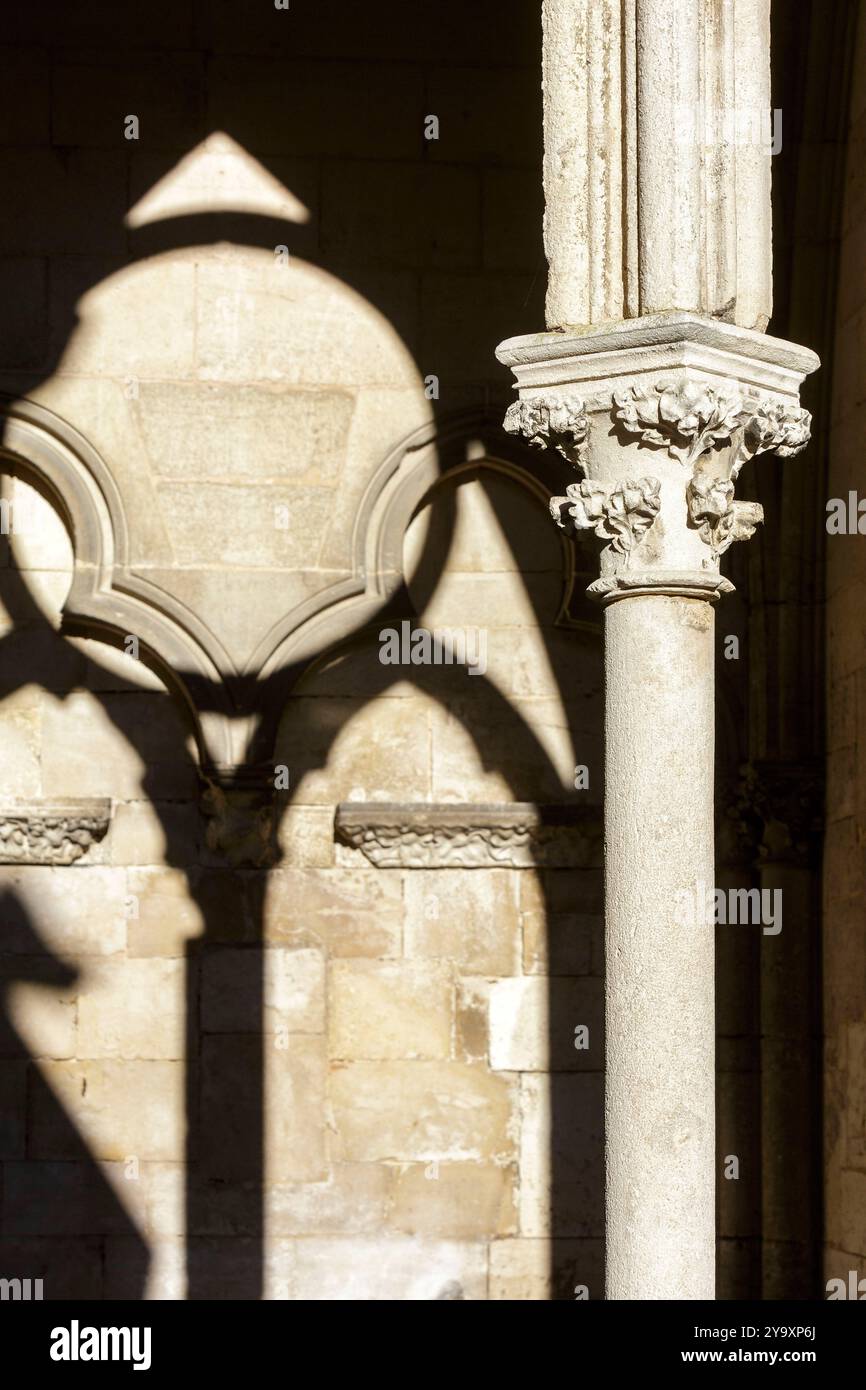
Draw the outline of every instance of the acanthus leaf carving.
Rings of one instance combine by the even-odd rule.
[[[68,865],[82,858],[91,846],[103,838],[109,826],[111,815],[111,800],[99,798],[80,802],[60,803],[50,805],[20,804],[0,809],[0,863],[19,864]]]
[[[503,805],[458,805],[349,803],[340,803],[335,816],[335,836],[340,843],[361,854],[377,868],[433,869],[438,868],[470,868],[597,867],[601,862],[602,822],[598,807],[514,803]]]
[[[690,523],[698,529],[703,540],[718,554],[724,553],[733,542],[750,538],[763,519],[763,509],[760,504],[734,500],[734,483],[729,479],[696,474],[687,487],[687,502]]]
[[[736,478],[743,464],[761,453],[773,451],[782,457],[791,457],[802,451],[808,443],[811,436],[811,413],[803,408],[786,406],[778,403],[766,403],[759,406],[745,421],[741,443],[731,469],[731,477]]]
[[[670,454],[689,466],[717,444],[728,441],[742,422],[743,402],[739,396],[693,382],[663,383],[648,391],[635,385],[613,395],[613,419],[624,431],[637,436],[645,444],[669,449]]]
[[[569,520],[575,529],[592,529],[599,538],[610,542],[610,549],[620,556],[626,556],[656,519],[660,505],[660,481],[651,476],[618,484],[597,480],[585,480],[567,487],[565,497],[554,497],[550,504],[551,514],[559,526],[565,530]]]
[[[718,446],[739,439],[736,454],[729,475],[735,479],[743,463],[763,452],[774,451],[784,458],[800,453],[810,439],[811,417],[807,410],[776,401],[746,402],[740,395],[700,383],[687,381],[675,384],[661,382],[650,391],[636,385],[613,394],[613,420],[627,433],[639,436],[641,442],[651,446],[667,448],[672,456],[689,466]]]
[[[574,466],[583,469],[585,461],[588,435],[588,421],[583,400],[575,395],[550,398],[536,397],[514,401],[506,413],[503,423],[506,432],[524,436],[531,447],[539,449],[552,447]]]

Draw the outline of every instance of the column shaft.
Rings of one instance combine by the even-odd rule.
[[[641,1299],[710,1299],[714,1297],[714,941],[706,910],[706,894],[713,886],[713,609],[700,599],[652,595],[621,599],[606,608],[606,1139],[607,1298]]]

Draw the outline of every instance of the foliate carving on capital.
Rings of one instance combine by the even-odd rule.
[[[531,447],[540,449],[550,447],[555,449],[569,462],[583,470],[587,448],[588,422],[583,400],[575,395],[549,398],[539,397],[515,401],[508,409],[503,424],[507,432],[524,436]]]
[[[736,478],[744,462],[764,452],[772,451],[783,457],[792,457],[803,450],[811,438],[811,413],[799,407],[788,407],[778,403],[765,403],[748,415],[744,426],[742,439],[731,470],[731,477]]]
[[[620,556],[626,556],[652,524],[660,508],[660,480],[650,477],[645,477],[618,484],[597,480],[587,480],[568,486],[564,497],[554,497],[550,504],[551,515],[562,529],[568,529],[569,520],[576,530],[592,529],[599,538],[610,542],[610,549]]]
[[[666,447],[671,455],[690,467],[718,446],[736,441],[737,447],[730,468],[730,476],[735,479],[743,463],[763,452],[775,451],[784,457],[791,457],[803,449],[810,439],[811,417],[808,411],[777,402],[748,402],[735,392],[687,381],[674,384],[664,382],[649,390],[635,385],[613,395],[612,416],[619,428],[649,446]]]
[[[697,473],[687,486],[687,503],[690,522],[699,532],[703,540],[718,554],[724,553],[733,542],[750,538],[763,519],[763,509],[760,504],[734,500],[734,483],[728,479],[706,476]]]
[[[636,385],[613,394],[613,419],[625,433],[635,435],[646,445],[667,448],[670,454],[689,466],[718,443],[729,441],[741,423],[743,404],[739,397],[701,384],[685,382],[676,384],[662,383],[648,391]]]

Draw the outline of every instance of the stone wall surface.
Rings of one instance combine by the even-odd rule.
[[[247,690],[280,623],[356,574],[366,494],[391,453],[416,431],[429,439],[463,411],[502,413],[508,383],[492,352],[498,340],[543,322],[539,19],[522,0],[474,5],[241,7],[215,2],[124,11],[98,6],[57,21],[51,40],[20,11],[3,39],[15,93],[0,134],[0,169],[19,206],[1,234],[0,391],[43,407],[39,428],[95,449],[116,487],[125,534],[102,518],[104,534],[125,556],[125,599],[99,622],[76,622],[84,540],[73,506],[28,456],[4,459],[3,494],[11,520],[0,567],[0,894],[2,901],[0,1053],[2,1273],[44,1278],[46,1298],[539,1299],[601,1294],[601,889],[599,836],[583,838],[580,862],[566,863],[497,821],[512,803],[581,808],[597,820],[602,791],[600,627],[569,594],[583,587],[526,466],[491,455],[480,425],[466,424],[450,475],[422,488],[389,564],[400,573],[394,616],[312,634],[288,702],[266,682]],[[469,862],[450,832],[416,864],[385,868],[334,835],[336,807],[488,807]],[[220,679],[237,691],[237,727],[270,701],[277,735],[264,785],[250,802],[203,760],[201,727]],[[378,630],[408,618],[415,626],[483,634],[483,664],[385,665]],[[147,607],[195,634],[211,675],[191,704],[136,622]],[[439,116],[439,139],[423,135],[429,113]]]
[[[863,749],[866,744],[866,673],[862,600],[866,568],[861,534],[830,535],[827,546],[827,821],[824,856],[824,906],[826,926],[823,951],[824,1041],[825,1278],[849,1281],[849,1272],[866,1275],[866,935],[863,924],[866,907],[863,847],[866,819]],[[852,91],[836,323],[836,375],[834,383],[828,497],[848,499],[850,491],[862,493],[864,410],[863,400],[866,369],[861,337],[866,316],[866,270],[862,251],[866,217],[862,184],[862,157],[866,135],[866,29],[861,12]]]

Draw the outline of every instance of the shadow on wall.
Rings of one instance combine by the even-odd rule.
[[[389,13],[363,16],[371,64],[316,64],[308,45],[325,43],[320,5],[312,41],[309,18],[301,19],[299,49],[272,52],[269,30],[266,76],[258,62],[217,56],[204,82],[204,54],[129,63],[135,94],[120,104],[140,110],[141,143],[107,156],[102,166],[114,171],[102,185],[84,179],[88,158],[41,151],[22,189],[38,244],[63,274],[53,275],[45,351],[33,365],[11,363],[3,384],[21,399],[54,374],[78,322],[73,305],[93,286],[122,267],[165,250],[223,240],[271,250],[283,242],[353,287],[394,325],[415,356],[419,377],[439,365],[443,407],[433,402],[440,422],[454,400],[495,406],[482,428],[497,431],[505,391],[492,354],[499,339],[542,323],[543,276],[530,264],[515,264],[501,225],[511,237],[530,241],[540,271],[540,195],[535,191],[541,126],[537,91],[538,34],[524,43],[526,5],[478,6],[480,16],[457,4],[438,6],[445,29],[488,36],[505,30],[505,61],[520,53],[521,68],[461,74],[440,54],[444,70],[428,78],[420,66],[406,75],[404,58],[378,69],[370,30],[389,54],[405,46],[418,63],[418,40],[413,25],[428,6],[376,7]],[[166,863],[184,872],[205,927],[186,953],[187,1298],[254,1299],[263,1296],[264,1268],[264,868],[230,867],[211,853],[202,827],[180,824],[145,771],[144,789],[161,815]],[[28,1074],[40,1119],[32,1155],[14,1148],[7,1170],[24,1187],[17,1217],[7,1175],[3,1213],[4,1266],[25,1257],[14,1226],[39,1207],[45,1227],[27,1237],[65,1237],[57,1194],[72,1183],[71,1201],[91,1229],[76,1241],[76,1260],[84,1260],[80,1280],[62,1296],[142,1297],[152,1254],[10,1026],[12,1085]],[[544,873],[541,894],[550,930],[558,935],[549,945],[561,963],[551,971],[551,1227],[532,1231],[535,1238],[549,1235],[555,1297],[571,1298],[577,1282],[599,1289],[600,1261],[585,1278],[586,1241],[602,1241],[600,1070],[577,1079],[570,1056],[575,1021],[567,992],[557,986],[573,967],[574,934],[588,929],[575,918],[568,871]],[[150,188],[211,130],[226,130],[315,207],[324,194],[310,228],[229,212],[192,213],[135,230],[122,229],[128,187]],[[105,691],[112,686],[101,668],[47,623],[13,563],[0,573],[14,628],[0,639],[0,692],[41,684],[61,699],[74,688],[90,687],[105,715],[148,765],[140,719]],[[480,678],[466,703],[461,673],[412,667],[410,678],[429,697],[463,718],[484,769],[502,768],[517,799],[532,799],[508,770],[532,768],[530,784],[562,784],[558,771],[536,733],[492,682]],[[314,661],[367,644],[382,622],[416,617],[434,591],[448,553],[452,503],[442,499],[412,594],[404,583],[392,595],[371,629],[367,624]],[[234,995],[231,1033],[207,1033],[200,1025],[202,975],[227,948],[245,951],[247,964]],[[254,715],[286,705],[302,669],[230,682],[235,710]],[[292,705],[292,743],[307,752],[307,766],[324,766],[343,727],[340,720],[323,728],[315,699]],[[466,168],[422,139],[424,108],[436,102],[460,134]],[[219,792],[240,816],[260,811],[261,785],[228,779]],[[117,113],[111,101],[96,90],[87,118],[93,144],[110,143],[104,132]],[[194,691],[199,715],[224,708],[224,692],[204,685],[191,671],[174,673]],[[17,280],[5,311],[17,324],[33,319],[32,285]],[[378,662],[366,662],[365,699],[375,700],[394,677]],[[4,939],[27,930],[21,906],[9,895],[3,900]],[[460,222],[465,209],[484,190],[484,262],[478,232]],[[166,99],[189,61],[194,73],[188,106]],[[510,90],[509,101],[497,105],[496,122],[478,127],[478,113],[498,88]],[[106,1247],[123,1256],[116,1282],[107,1263],[104,1282],[96,1286]],[[19,954],[51,973],[35,939]],[[530,239],[515,220],[521,187],[525,192]],[[514,514],[499,516],[515,552],[520,549]],[[559,461],[545,461],[551,491],[561,490]],[[566,683],[559,645],[547,651],[553,671]],[[64,76],[81,68],[73,52],[58,60]],[[54,1185],[44,1208],[31,1184]],[[549,614],[535,614],[545,643],[550,637]],[[397,273],[381,265],[384,236]],[[189,764],[189,754],[179,735],[178,765]],[[514,100],[515,83],[532,94],[526,103]],[[298,751],[296,787],[303,780],[304,751]],[[151,144],[145,137],[155,123],[164,132]],[[98,633],[119,646],[123,633]],[[281,799],[282,813],[291,810],[292,796]],[[167,130],[165,105],[176,114]]]
[[[112,1163],[112,1184],[97,1163],[55,1089],[42,1076],[43,1065],[51,1075],[51,1062],[40,1062],[15,1027],[13,999],[22,985],[31,999],[33,986],[69,1018],[75,1005],[61,1002],[79,980],[79,974],[50,952],[14,892],[0,894],[0,924],[4,949],[0,959],[0,1069],[3,1103],[0,1113],[0,1155],[3,1161],[3,1221],[0,1248],[6,1277],[39,1278],[47,1274],[51,1299],[122,1299],[143,1297],[147,1244],[115,1189],[133,1174],[123,1162]],[[86,1089],[86,1068],[67,1073],[66,1080],[83,1096]],[[101,1237],[111,1236],[112,1258],[105,1263]],[[46,1261],[46,1244],[53,1250]]]

